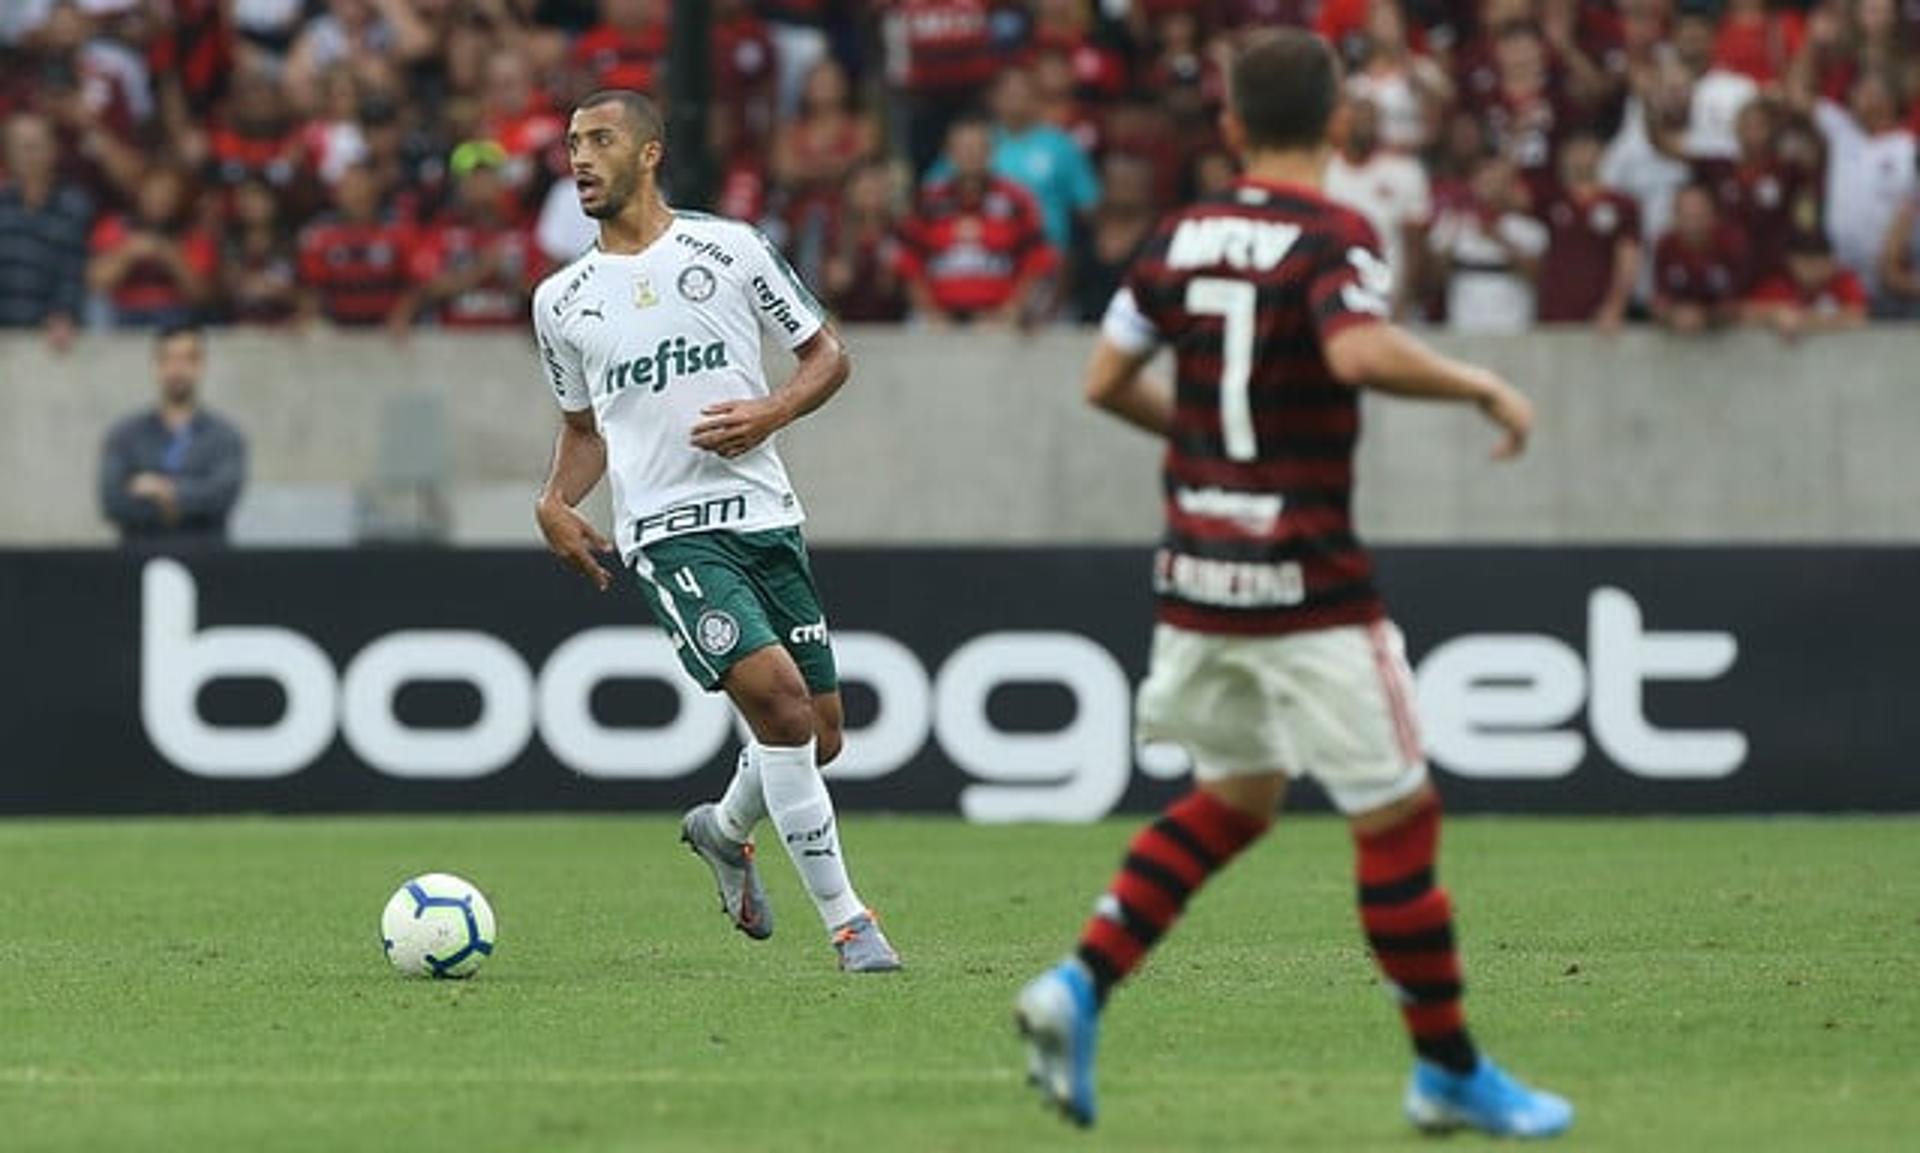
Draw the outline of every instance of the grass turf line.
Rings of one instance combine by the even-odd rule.
[[[1133,826],[995,828],[853,815],[844,834],[855,875],[911,966],[895,977],[843,977],[783,856],[769,843],[761,861],[781,919],[773,942],[750,944],[718,914],[706,876],[666,818],[281,819],[0,823],[0,1147],[9,1150],[619,1150],[686,1149],[1051,1150],[1421,1149],[1396,1110],[1407,1061],[1396,1017],[1371,972],[1354,922],[1345,833],[1330,819],[1283,819],[1274,836],[1199,897],[1189,921],[1116,999],[1103,1040],[1101,1128],[1081,1135],[1045,1115],[1024,1086],[1007,1010],[1018,983],[1067,948]],[[1572,1096],[1581,1111],[1568,1150],[1905,1150],[1920,1127],[1920,998],[1911,961],[1920,938],[1920,824],[1898,821],[1543,821],[1454,819],[1442,853],[1469,964],[1469,1013],[1483,1042],[1515,1070]],[[500,950],[471,983],[401,980],[381,959],[376,920],[389,891],[410,873],[457,871],[485,889],[500,916]]]

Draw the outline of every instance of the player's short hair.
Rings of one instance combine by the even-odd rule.
[[[204,348],[206,343],[205,329],[199,322],[190,320],[174,320],[157,327],[154,338],[154,349],[156,354],[174,339],[189,336],[199,347]]]
[[[645,94],[629,89],[602,89],[594,92],[582,99],[576,106],[576,111],[612,104],[619,105],[634,127],[639,142],[643,144],[652,141],[665,142],[665,125],[657,105]]]
[[[1248,148],[1257,151],[1285,151],[1317,148],[1324,143],[1340,90],[1340,67],[1328,43],[1317,35],[1295,28],[1266,28],[1248,34],[1237,43],[1230,62],[1229,100],[1233,111],[1246,130]]]

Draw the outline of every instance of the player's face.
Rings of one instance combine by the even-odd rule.
[[[575,111],[567,137],[567,146],[582,210],[589,217],[602,220],[616,218],[639,191],[643,178],[649,177],[660,161],[661,145],[657,140],[641,142],[630,119],[617,103]]]
[[[204,367],[204,352],[200,337],[192,333],[182,333],[171,337],[158,346],[156,353],[156,371],[163,400],[170,404],[189,404],[196,395]]]

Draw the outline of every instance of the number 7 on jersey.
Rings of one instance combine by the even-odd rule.
[[[1184,299],[1185,310],[1192,315],[1217,315],[1223,319],[1221,380],[1219,386],[1224,445],[1228,459],[1236,461],[1253,461],[1259,456],[1251,403],[1250,388],[1258,290],[1250,282],[1217,277],[1200,277],[1189,282]]]

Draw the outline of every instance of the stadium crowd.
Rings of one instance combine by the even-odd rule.
[[[1786,334],[1920,315],[1919,0],[710,0],[716,211],[759,223],[846,321],[1032,324],[1095,320],[1160,210],[1230,186],[1235,168],[1218,135],[1220,38],[1250,24],[1292,22],[1318,28],[1350,66],[1327,194],[1364,212],[1382,237],[1402,315],[1476,332],[1645,320],[1687,333],[1757,323]],[[532,285],[593,241],[567,176],[564,111],[585,92],[611,86],[666,94],[672,0],[13,0],[0,6],[0,327],[37,328],[62,349],[84,328],[216,323],[522,328]]]

